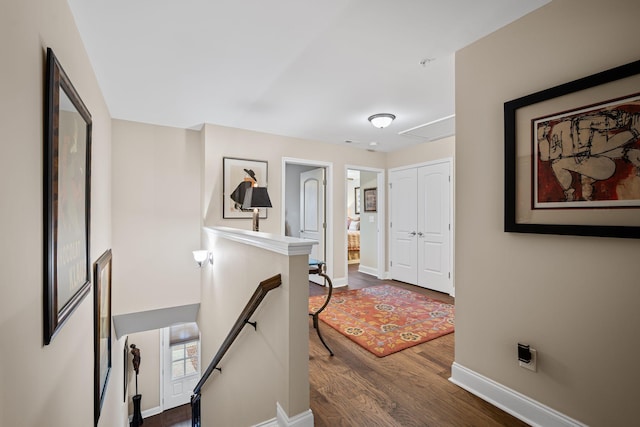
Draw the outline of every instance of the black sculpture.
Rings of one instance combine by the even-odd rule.
[[[138,378],[140,363],[141,361],[140,350],[135,344],[131,344],[130,346],[133,357],[132,363],[136,374],[136,394],[137,395],[133,396],[134,411],[132,420],[129,427],[140,427],[143,423],[143,419],[141,413],[141,396],[138,392]]]

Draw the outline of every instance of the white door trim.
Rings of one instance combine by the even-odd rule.
[[[333,278],[334,264],[335,260],[333,243],[334,239],[333,202],[333,163],[329,162],[314,160],[285,157],[282,157],[281,178],[281,193],[284,197],[281,197],[281,234],[285,236],[285,214],[286,206],[285,202],[286,194],[286,166],[289,164],[322,167],[326,168],[326,191],[325,195],[326,199],[326,221],[327,225],[325,246],[327,255],[327,275]]]

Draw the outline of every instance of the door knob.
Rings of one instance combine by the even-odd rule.
[[[419,237],[423,237],[423,233],[421,232],[419,232],[417,233]]]
[[[415,236],[417,234],[415,233],[417,232],[413,231],[409,233],[411,236]]]

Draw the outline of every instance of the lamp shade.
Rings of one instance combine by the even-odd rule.
[[[272,207],[272,205],[266,187],[251,187],[246,190],[244,200],[242,205],[243,209],[260,208]]]

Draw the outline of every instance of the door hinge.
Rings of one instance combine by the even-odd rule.
[[[394,265],[393,264],[392,260],[391,262],[390,260],[390,266]]]
[[[322,225],[323,229],[326,229],[327,227],[326,223],[323,223]]]
[[[448,273],[448,277],[450,280],[451,276],[451,272]]]
[[[449,174],[448,179],[450,183],[451,181],[451,177]]]
[[[390,220],[390,228],[392,228],[392,223]]]
[[[322,185],[325,186],[327,185],[326,181],[324,178],[322,181]]]
[[[392,183],[389,183],[390,190],[392,187]]]
[[[448,229],[451,230],[451,224],[448,224]]]

